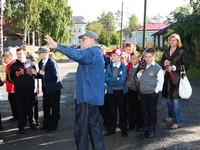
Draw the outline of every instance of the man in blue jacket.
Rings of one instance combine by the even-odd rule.
[[[48,44],[47,47],[56,49],[61,53],[65,55],[71,59],[79,63],[76,75],[76,98],[75,119],[74,132],[75,136],[75,140],[78,150],[88,150],[88,137],[90,136],[93,149],[98,150],[105,150],[104,144],[104,140],[100,120],[100,115],[99,106],[102,106],[104,102],[104,64],[103,57],[97,44],[98,36],[93,32],[90,31],[78,37],[82,40],[82,50],[78,50],[74,48],[56,43],[49,35],[45,36],[45,40]]]

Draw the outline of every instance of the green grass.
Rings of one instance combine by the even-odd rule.
[[[187,71],[187,75],[189,78],[200,79],[200,67],[196,67],[192,65],[191,65]]]

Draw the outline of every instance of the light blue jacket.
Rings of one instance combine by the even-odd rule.
[[[112,94],[113,92],[113,87],[118,87],[122,86],[123,88],[124,93],[127,93],[128,92],[128,88],[125,83],[126,83],[127,70],[126,69],[125,65],[121,63],[121,64],[118,70],[118,77],[114,77],[113,74],[113,64],[112,62],[107,66],[105,74],[105,82],[107,85],[107,93]]]
[[[99,47],[95,45],[84,50],[79,50],[68,46],[60,45],[62,44],[57,44],[57,50],[61,53],[65,55],[69,58],[79,63],[79,64],[76,75],[76,95],[77,103],[82,103],[84,102],[95,105],[103,105],[104,101],[104,62],[102,54],[100,51]]]

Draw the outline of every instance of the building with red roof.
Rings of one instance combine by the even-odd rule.
[[[165,23],[147,23],[146,26],[146,31],[145,46],[154,45],[154,38],[151,36],[155,33],[165,28],[171,24]],[[143,26],[140,27],[136,30],[132,32],[132,40],[134,44],[140,46],[140,47],[142,46],[143,38]],[[163,43],[162,41],[160,42]],[[162,40],[164,39],[160,39]]]

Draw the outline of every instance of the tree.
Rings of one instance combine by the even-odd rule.
[[[44,34],[50,34],[56,41],[64,43],[67,43],[68,40],[70,35],[70,32],[67,27],[72,25],[72,12],[70,7],[68,7],[68,3],[64,0],[60,0],[59,3],[55,0],[47,0],[45,1],[41,0],[7,0],[5,6],[5,13],[4,11],[6,22],[9,26],[11,32],[15,32],[24,33],[24,37],[26,35],[25,29],[28,33],[29,32],[37,31],[39,35],[40,38],[43,39]]]
[[[200,0],[190,0],[190,5],[193,9],[193,14],[200,14],[200,8],[199,10],[200,6]]]
[[[135,14],[132,14],[130,18],[129,19],[129,23],[128,27],[123,30],[125,35],[131,36],[131,32],[136,30],[140,25],[139,21],[138,20],[138,19]]]
[[[115,45],[119,45],[120,41],[120,36],[118,32],[113,32],[111,35],[110,40],[110,44]]]
[[[43,35],[48,34],[52,36],[57,42],[62,43],[67,43],[69,39],[70,35],[70,32],[67,27],[72,25],[73,23],[71,17],[72,19],[72,13],[71,9],[66,2],[66,0],[60,0],[58,4],[57,0],[47,0],[43,5],[43,9],[40,15],[40,20],[41,26],[40,30],[41,36],[45,36]]]
[[[113,33],[111,32],[115,31],[115,21],[114,14],[112,12],[108,12],[107,15],[104,11],[101,15],[101,17],[98,17],[98,22],[100,22],[108,33]]]
[[[171,16],[167,19],[170,21],[174,22],[173,27],[174,32],[178,33],[180,35],[183,45],[183,49],[185,50],[189,57],[191,61],[190,61],[192,65],[199,66],[200,64],[200,46],[199,42],[200,40],[200,36],[199,34],[200,30],[199,25],[200,27],[200,22],[199,17],[200,19],[200,12],[199,14],[197,8],[200,9],[200,1],[196,1],[194,6],[194,4],[192,0],[192,5],[186,7],[178,7],[175,11],[171,12]],[[192,8],[193,11],[192,12],[190,7],[191,6],[195,8]]]
[[[92,31],[96,33],[98,35],[100,35],[102,31],[105,31],[105,29],[103,25],[101,25],[103,24],[97,21],[93,21],[95,22],[88,22],[86,26],[86,30],[88,31]]]

